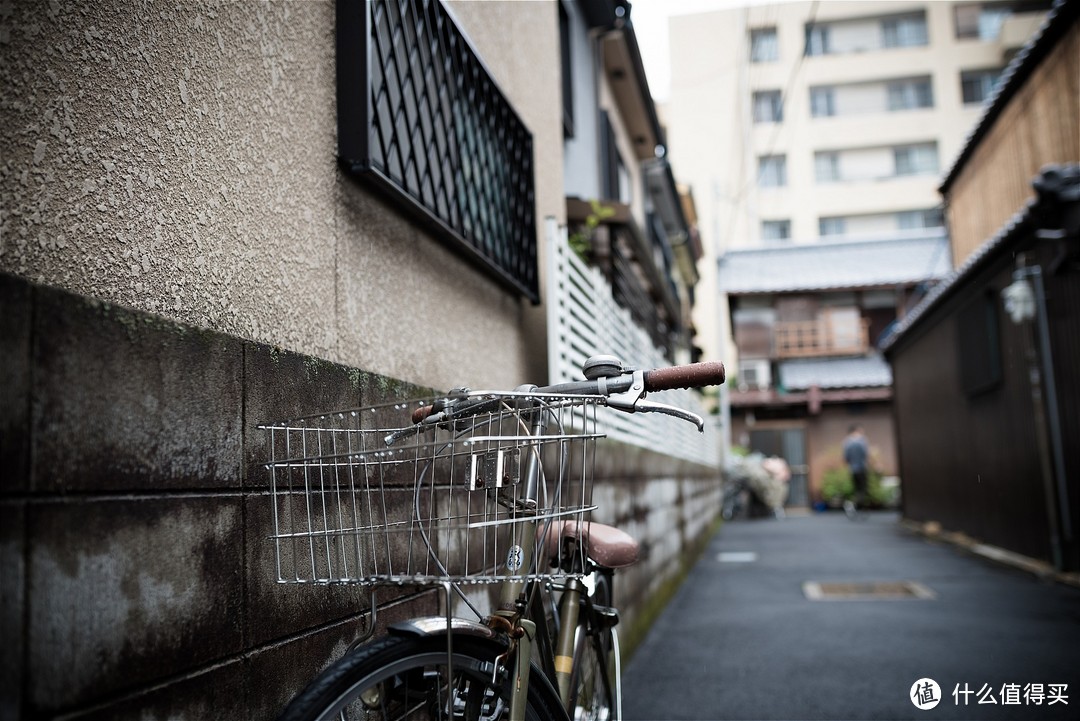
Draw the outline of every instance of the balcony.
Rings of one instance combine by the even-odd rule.
[[[869,340],[869,320],[837,313],[824,315],[814,320],[790,322],[777,322],[774,327],[774,354],[777,359],[784,359],[866,354],[870,349]]]

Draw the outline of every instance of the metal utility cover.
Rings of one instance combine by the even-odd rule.
[[[933,600],[937,595],[923,584],[912,581],[860,582],[835,582],[831,583],[812,581],[808,581],[803,584],[803,593],[809,600],[818,601],[901,600]]]

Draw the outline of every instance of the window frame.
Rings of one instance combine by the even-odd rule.
[[[787,187],[786,155],[782,154],[758,156],[758,188],[780,188]]]
[[[749,50],[751,63],[760,63],[775,62],[779,60],[779,41],[777,29],[774,25],[773,27],[754,28],[750,30],[750,46]],[[758,53],[763,47],[767,52]]]
[[[533,136],[483,63],[483,59],[440,1],[425,0],[405,5],[386,0],[355,2],[336,2],[336,59],[339,162],[344,171],[398,206],[404,217],[419,225],[509,289],[536,304],[540,301]],[[411,127],[400,127],[402,116]]]
[[[780,243],[791,240],[791,219],[767,219],[761,221],[761,238],[764,243]],[[768,228],[775,228],[781,231],[779,234],[773,234],[765,230]]]
[[[761,90],[752,92],[752,105],[753,123],[758,124],[783,122],[783,98],[780,90]],[[767,108],[767,113],[758,113],[761,108]]]

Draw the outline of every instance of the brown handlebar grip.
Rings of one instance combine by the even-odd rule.
[[[416,409],[412,414],[412,420],[414,424],[418,424],[422,422],[435,411],[433,404]]]
[[[645,390],[650,392],[682,388],[697,388],[722,384],[725,379],[726,373],[723,363],[718,361],[703,362],[652,370],[644,372]]]

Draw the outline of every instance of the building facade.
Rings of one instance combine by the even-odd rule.
[[[1035,27],[1049,2],[789,2],[671,18],[672,78],[670,100],[664,110],[669,121],[670,151],[683,179],[694,187],[707,256],[717,257],[728,248],[826,240],[897,237],[944,226],[937,186],[942,171],[954,159],[1002,69]],[[730,330],[721,311],[718,321],[699,320],[699,329],[710,351],[733,361],[733,349],[720,350]],[[707,264],[702,279],[702,292],[724,293]]]
[[[892,375],[876,346],[924,293],[928,285],[946,276],[950,268],[948,241],[942,231],[924,236],[889,240],[841,241],[731,250],[720,259],[720,280],[727,293],[739,363],[730,375],[728,394],[733,443],[786,460],[792,468],[787,505],[797,507],[820,503],[840,505],[834,480],[847,477],[841,444],[851,425],[862,426],[871,445],[871,467],[877,477],[896,478],[898,468],[892,417]],[[883,491],[874,500],[883,503],[888,494]]]
[[[618,197],[570,187],[579,167],[620,168],[569,146],[563,100],[561,13],[562,3],[383,2],[201,3],[134,9],[127,2],[16,3],[5,6],[0,34],[0,461],[0,521],[2,718],[269,718],[374,621],[366,589],[275,583],[266,439],[258,424],[461,386],[505,388],[563,378],[554,366],[563,338],[548,324],[560,279],[549,262],[567,235],[567,196],[621,201],[639,233],[623,239],[620,296],[597,269],[587,300],[604,309],[594,324],[613,331],[574,353],[605,352],[616,337],[636,339],[619,351],[631,365],[690,355],[681,315],[692,282],[672,263],[685,227],[669,171],[657,175],[655,146],[639,152],[636,140],[656,113],[632,66],[583,65],[599,83],[592,105],[574,104],[575,139],[606,112],[621,160]],[[718,514],[717,460],[674,456],[665,430],[614,437],[597,461],[606,520],[639,536],[644,562],[621,577],[628,627],[652,590],[676,577],[679,564]],[[635,47],[625,3],[607,2],[579,41],[625,54]],[[380,596],[379,626],[438,610],[439,594],[411,591]],[[652,321],[631,311],[625,299],[656,294],[671,312]]]
[[[907,315],[884,347],[894,375],[899,461],[905,480],[904,515],[1041,562],[1048,571],[1080,570],[1080,466],[1077,366],[1080,361],[1080,23],[1080,6],[1065,1],[1055,3],[1044,24],[1008,67],[1002,85],[984,111],[942,186],[958,268]]]

